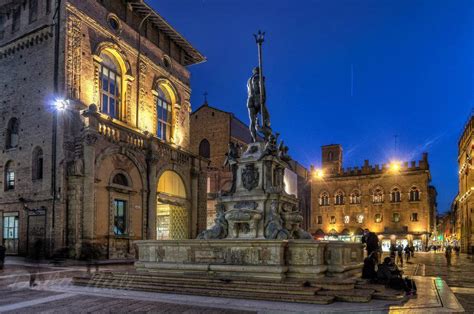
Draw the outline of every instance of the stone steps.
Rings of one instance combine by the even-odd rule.
[[[355,302],[359,303],[368,302],[372,299],[390,300],[397,301],[403,300],[404,294],[399,291],[388,289],[381,285],[370,284],[361,280],[349,279],[321,278],[317,281],[305,282],[293,280],[278,281],[254,280],[235,278],[218,278],[210,276],[182,276],[144,273],[138,272],[127,273],[113,272],[102,272],[89,277],[75,277],[73,281],[75,285],[105,288],[135,290],[151,292],[186,294],[217,297],[225,297],[272,301],[295,302],[318,304],[328,304],[334,301]]]
[[[308,289],[303,287],[299,290],[292,290],[260,289],[260,286],[255,285],[248,287],[228,287],[228,284],[222,284],[219,286],[203,286],[199,283],[192,284],[172,283],[172,278],[168,278],[169,282],[157,284],[151,280],[143,280],[129,279],[127,282],[125,278],[111,278],[105,279],[95,275],[93,278],[79,277],[74,277],[74,284],[82,286],[91,286],[103,288],[114,288],[152,292],[174,293],[209,296],[216,297],[225,297],[251,299],[273,301],[298,302],[316,304],[331,304],[334,300],[334,296],[328,296],[316,295],[317,289],[313,288]]]

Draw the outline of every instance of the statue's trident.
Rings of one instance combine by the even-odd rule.
[[[259,78],[260,100],[260,104],[261,122],[262,128],[265,128],[264,113],[263,92],[264,94],[263,75],[263,71],[262,50],[262,45],[264,41],[264,38],[265,32],[261,32],[260,29],[257,34],[254,34],[255,39],[258,47],[259,69]]]

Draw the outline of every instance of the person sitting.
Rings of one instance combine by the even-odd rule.
[[[364,279],[368,279],[371,281],[375,281],[377,278],[376,265],[377,267],[377,252],[372,252],[369,256],[364,259],[364,265],[362,271],[362,278]]]
[[[377,282],[383,284],[384,284],[390,288],[397,290],[404,290],[407,295],[412,295],[416,294],[416,286],[414,281],[410,279],[402,277],[402,273],[390,257],[386,257],[382,264],[378,265],[377,276]]]

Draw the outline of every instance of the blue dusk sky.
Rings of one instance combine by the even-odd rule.
[[[344,167],[361,166],[366,158],[373,164],[385,163],[393,159],[408,161],[421,159],[422,152],[428,152],[433,184],[438,189],[438,211],[446,211],[457,192],[457,141],[474,104],[474,45],[474,1],[450,0],[313,0],[150,0],[147,2],[207,57],[207,62],[189,67],[192,75],[192,105],[194,110],[203,103],[203,93],[207,90],[210,105],[232,112],[244,122],[248,122],[246,106],[246,81],[257,62],[257,51],[253,35],[259,28],[267,33],[264,48],[264,70],[267,86],[267,104],[271,117],[272,127],[289,146],[291,156],[307,167],[311,164],[319,166],[321,161],[320,145],[338,143],[344,147]]]

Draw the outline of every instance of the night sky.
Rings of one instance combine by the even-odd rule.
[[[246,106],[246,81],[257,62],[257,51],[253,35],[259,28],[267,32],[264,47],[264,69],[267,85],[267,102],[274,131],[280,132],[290,149],[290,155],[304,165],[321,165],[320,146],[337,142],[344,147],[344,167],[362,166],[365,158],[374,164],[396,159],[404,161],[419,160],[423,151],[429,152],[433,183],[438,191],[438,211],[446,211],[457,192],[457,141],[473,107],[474,41],[474,1],[448,0],[392,0],[326,0],[322,1],[299,0],[149,0],[146,1],[208,58],[207,62],[189,67],[192,74],[192,105],[194,110],[203,103],[203,93],[207,90],[210,105],[233,112],[244,122],[248,122]]]

